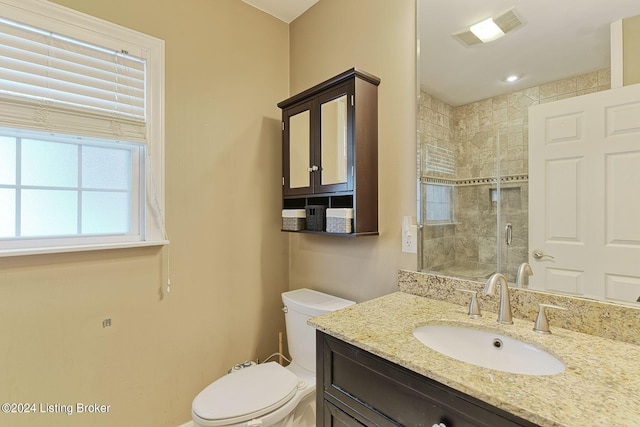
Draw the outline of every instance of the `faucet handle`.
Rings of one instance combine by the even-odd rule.
[[[550,334],[551,332],[549,328],[549,325],[545,310],[546,308],[550,308],[562,310],[568,310],[564,307],[557,306],[551,304],[539,303],[539,309],[538,313],[533,330],[538,333],[546,334]]]
[[[471,299],[469,305],[468,313],[469,317],[474,319],[482,317],[482,316],[477,299],[477,291],[467,289],[463,289],[455,289],[458,291],[467,293],[471,294]]]

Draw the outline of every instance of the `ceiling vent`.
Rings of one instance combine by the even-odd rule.
[[[505,34],[509,33],[523,24],[523,20],[518,16],[514,8],[513,8],[497,16],[487,19],[493,21],[494,24]],[[452,35],[466,46],[471,46],[477,44],[481,44],[495,39],[498,37],[494,37],[487,41],[483,41],[480,37],[472,32],[470,28]]]

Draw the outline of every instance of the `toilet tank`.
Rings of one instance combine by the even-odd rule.
[[[282,300],[284,304],[286,330],[289,354],[292,358],[292,362],[315,374],[315,329],[307,324],[307,319],[355,304],[355,302],[320,292],[308,289],[299,289],[282,293]]]

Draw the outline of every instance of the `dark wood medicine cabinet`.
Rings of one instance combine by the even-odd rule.
[[[356,68],[352,68],[328,80],[310,88],[277,104],[282,109],[283,187],[283,209],[302,209],[310,205],[319,205],[329,208],[353,208],[352,232],[340,234],[303,230],[293,232],[329,234],[343,236],[378,235],[378,112],[377,89],[381,79]]]

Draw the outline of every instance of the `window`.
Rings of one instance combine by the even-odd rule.
[[[164,43],[160,40],[73,11],[57,5],[31,0],[0,0],[0,255],[51,252],[166,243],[162,216],[164,195],[164,87]]]
[[[12,130],[0,130],[0,205],[5,207],[0,211],[0,239],[30,239],[44,237],[75,236],[137,236],[140,230],[139,212],[142,206],[140,198],[140,180],[135,179],[143,168],[144,146],[128,143],[114,144],[91,140],[79,142],[36,133],[31,136],[11,136]]]
[[[426,184],[426,217],[427,223],[454,223],[454,213],[453,192],[454,188],[452,185],[430,184]]]

